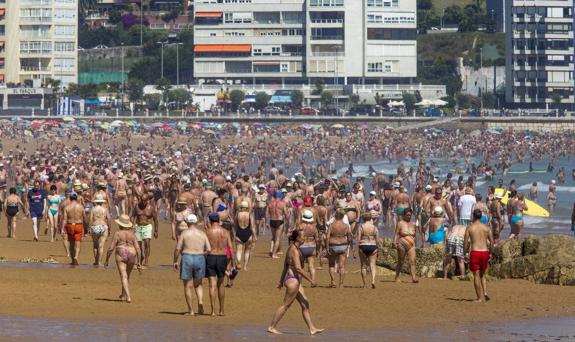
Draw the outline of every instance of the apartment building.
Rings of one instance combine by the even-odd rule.
[[[195,51],[194,70],[195,78],[207,81],[218,79],[247,83],[277,83],[288,84],[313,82],[316,78],[324,79],[326,83],[349,84],[404,83],[417,76],[416,49],[416,0],[195,0],[194,5],[194,19]]]
[[[511,17],[506,23],[506,101],[511,105],[521,107],[545,107],[559,99],[565,105],[574,103],[574,80],[573,76],[574,62],[573,0],[506,0],[506,13],[511,13]]]
[[[0,0],[0,84],[11,83],[25,85],[29,87],[40,87],[49,78],[59,80],[65,86],[70,83],[77,83],[78,75],[77,41],[78,13],[78,0]]]

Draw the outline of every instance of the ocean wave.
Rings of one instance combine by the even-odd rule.
[[[575,193],[575,186],[556,186],[556,191],[559,192],[566,192]],[[542,183],[538,183],[537,187],[540,192],[548,192],[549,190],[549,184]],[[532,185],[530,182],[529,184],[522,185],[516,189],[520,191],[529,191]]]

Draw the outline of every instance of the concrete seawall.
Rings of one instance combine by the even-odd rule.
[[[241,117],[233,116],[199,116],[191,115],[186,117],[179,116],[161,117],[134,116],[104,117],[100,116],[78,117],[78,119],[111,121],[116,120],[135,120],[147,122],[166,121],[191,121],[222,122],[220,123],[236,122],[253,123],[257,122],[266,123],[284,123],[301,124],[305,123],[316,124],[354,124],[387,125],[395,128],[400,127],[404,130],[424,128],[433,126],[437,127],[458,125],[458,127],[476,129],[480,128],[485,129],[495,128],[521,130],[544,131],[575,131],[575,117],[558,118],[554,117],[472,117],[450,118],[410,117],[337,117],[315,116],[260,116]],[[21,119],[34,120],[50,120],[63,118],[56,116],[20,116]],[[0,117],[9,119],[12,117]]]

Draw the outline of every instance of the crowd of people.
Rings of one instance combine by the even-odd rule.
[[[412,282],[416,283],[416,248],[437,244],[445,247],[444,277],[466,274],[466,268],[473,272],[477,301],[489,300],[485,275],[488,268],[489,252],[501,238],[504,227],[510,226],[510,238],[520,238],[524,227],[525,197],[512,183],[505,187],[510,193],[506,206],[501,201],[506,194],[492,186],[484,198],[476,189],[477,178],[506,174],[513,163],[549,158],[554,165],[558,158],[574,155],[573,136],[559,133],[482,133],[479,137],[455,130],[439,134],[427,132],[397,133],[387,129],[351,127],[334,129],[327,126],[307,128],[289,126],[223,127],[220,136],[186,131],[159,136],[150,131],[124,129],[115,131],[66,131],[68,135],[44,133],[49,139],[26,135],[17,123],[3,123],[0,135],[13,145],[1,149],[0,184],[4,190],[1,201],[7,221],[8,237],[15,238],[18,230],[16,217],[20,211],[32,219],[33,241],[39,241],[43,227],[51,242],[62,238],[64,249],[72,264],[77,266],[83,240],[91,236],[94,266],[107,266],[113,254],[121,279],[121,300],[131,302],[129,279],[133,268],[145,269],[153,256],[152,240],[162,234],[170,234],[175,246],[173,264],[184,284],[188,315],[203,314],[203,279],[208,278],[211,315],[224,315],[225,287],[231,287],[239,271],[248,269],[255,244],[261,236],[270,236],[269,257],[276,260],[284,253],[283,269],[277,287],[286,289],[283,305],[276,311],[268,330],[278,334],[277,325],[294,300],[298,301],[311,334],[322,332],[312,323],[303,282],[317,287],[317,266],[327,262],[331,288],[344,286],[349,256],[359,257],[363,287],[376,288],[376,263],[380,234],[388,232],[399,256],[395,280],[399,281],[406,257]],[[392,175],[371,168],[369,177],[355,177],[353,163],[367,163],[373,160],[387,160],[401,164]],[[450,174],[440,181],[432,157],[463,160],[453,164],[453,172],[469,174],[455,179]],[[160,232],[160,221],[170,222],[170,232]],[[406,159],[414,161],[409,169],[400,163]],[[140,143],[134,143],[137,134],[147,134]],[[192,289],[196,294],[198,310],[194,311]],[[348,164],[346,173],[335,172]]]

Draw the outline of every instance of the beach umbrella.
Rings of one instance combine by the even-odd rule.
[[[161,128],[164,124],[161,122],[155,122],[157,123],[153,123],[151,126],[155,128]]]
[[[344,125],[340,124],[335,124],[330,127],[334,128],[339,129],[346,127]]]
[[[214,134],[216,133],[212,130],[210,129],[206,129],[205,128],[204,133],[209,134]]]
[[[431,105],[436,106],[438,107],[447,105],[449,103],[440,99],[436,99],[431,101],[430,100]]]
[[[362,129],[367,129],[370,127],[366,124],[363,124],[359,127]]]
[[[161,127],[162,129],[167,130],[171,130],[172,128],[173,127],[167,124],[163,124]]]
[[[99,127],[103,129],[107,129],[106,130],[110,128],[110,124],[107,122],[105,122],[99,125]]]
[[[35,129],[35,130],[39,129],[42,125],[42,123],[37,121],[36,122],[32,122],[29,127],[31,129]]]
[[[68,122],[74,122],[75,120],[76,119],[70,116],[67,116],[65,117],[61,120]]]
[[[51,120],[44,123],[45,126],[55,127],[53,126],[58,126],[59,123],[58,122],[54,120]]]
[[[415,104],[415,106],[419,106],[428,107],[431,105],[432,105],[432,101],[425,99],[422,100],[422,101]]]
[[[477,137],[481,135],[481,131],[479,130],[475,130],[471,132],[470,133],[469,135],[473,137]]]

